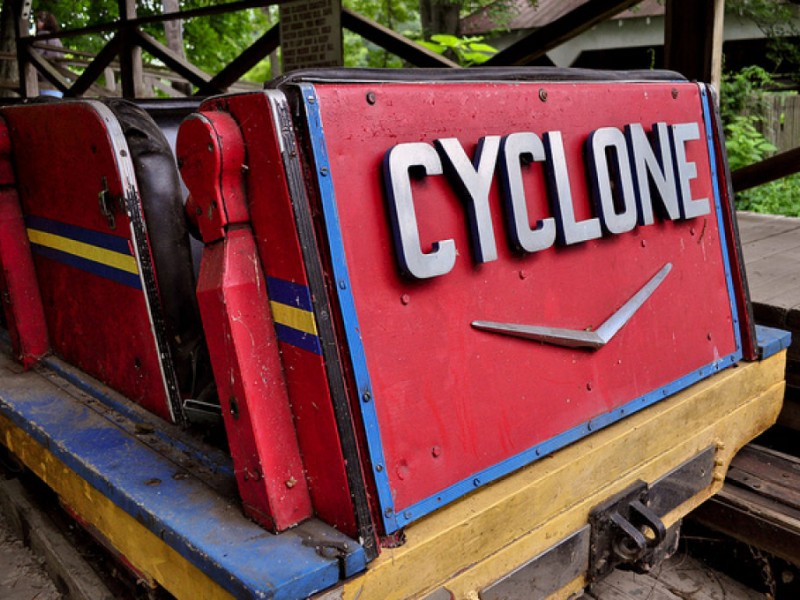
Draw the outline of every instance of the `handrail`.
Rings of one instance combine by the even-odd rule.
[[[800,148],[796,148],[781,153],[754,164],[743,167],[732,172],[731,175],[733,188],[737,193],[796,173],[800,171]]]

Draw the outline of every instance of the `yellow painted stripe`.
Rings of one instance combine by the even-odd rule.
[[[0,441],[50,487],[54,490],[71,509],[105,538],[108,544],[122,555],[140,572],[156,581],[177,598],[187,598],[209,600],[232,600],[232,596],[193,564],[91,485],[4,416],[0,414]]]
[[[34,229],[28,228],[27,231],[30,242],[36,244],[70,254],[133,274],[139,274],[135,258],[131,256],[68,238]]]
[[[342,600],[399,600],[446,588],[457,598],[477,598],[477,592],[536,556],[585,525],[592,508],[638,480],[653,482],[710,446],[717,447],[713,482],[662,519],[668,527],[720,489],[731,458],[739,448],[775,422],[782,403],[786,354],[785,350],[763,361],[747,363],[725,370],[673,396],[518,471],[406,527],[406,543],[398,548],[385,549],[362,576],[351,578],[336,590]],[[585,582],[581,576],[554,595],[562,599],[581,589]]]
[[[318,335],[313,313],[275,301],[270,301],[270,305],[275,322],[313,335]]]

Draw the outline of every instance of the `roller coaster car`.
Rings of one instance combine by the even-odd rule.
[[[619,566],[646,570],[675,549],[680,519],[719,489],[734,452],[774,422],[781,404],[787,333],[752,326],[719,119],[711,89],[662,71],[620,73],[527,69],[473,71],[311,71],[289,74],[261,92],[208,98],[181,123],[173,149],[147,111],[126,102],[75,101],[0,108],[0,260],[7,335],[0,374],[0,430],[4,444],[57,493],[63,504],[145,582],[180,597],[337,598],[566,598]]]

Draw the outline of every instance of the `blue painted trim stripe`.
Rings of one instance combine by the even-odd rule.
[[[317,330],[310,291],[307,286],[289,281],[272,277],[267,277],[266,284],[276,332],[279,341],[318,355],[322,355],[322,349]]]
[[[300,87],[305,106],[316,172],[335,281],[335,287],[340,307],[355,380],[359,397],[374,397],[359,325],[347,264],[330,167],[323,125],[314,85],[301,83]],[[361,412],[370,459],[384,526],[387,533],[392,533],[401,527],[395,516],[396,511],[388,478],[378,420],[374,402],[361,403]]]
[[[286,280],[273,277],[266,277],[266,283],[269,297],[271,301],[274,301],[307,311],[313,311],[312,301],[310,292],[307,286]]]
[[[27,215],[24,220],[27,227],[67,238],[130,256],[132,255],[128,238],[98,232],[73,225],[33,215]]]
[[[318,337],[288,326],[276,322],[274,323],[277,336],[279,341],[318,355],[322,355],[322,348]]]
[[[0,412],[74,472],[60,475],[84,480],[156,535],[188,561],[237,598],[291,599],[308,597],[340,582],[339,559],[320,556],[314,547],[306,544],[300,527],[273,536],[230,507],[231,498],[216,494],[199,476],[176,478],[176,458],[160,451],[131,432],[133,425],[122,427],[105,413],[64,390],[62,384],[34,371],[18,374],[7,372],[0,391]],[[346,558],[350,575],[366,568],[364,549],[354,540],[346,540],[351,551]],[[320,535],[341,539],[345,536],[318,522]],[[1,347],[0,366],[9,361],[7,347]],[[160,481],[156,487],[147,483],[154,480]],[[165,432],[169,434],[170,426],[164,425]]]
[[[768,358],[789,347],[791,343],[792,336],[790,332],[784,330],[756,324],[756,335],[759,352],[759,358],[762,360]]]
[[[127,238],[115,236],[36,216],[28,215],[25,220],[32,253],[141,291],[142,286],[135,257]]]
[[[66,265],[116,282],[129,287],[140,290],[142,289],[141,282],[139,276],[125,271],[121,270],[65,252],[44,246],[31,242],[31,250],[34,254],[39,255]]]
[[[714,197],[720,241],[720,248],[723,260],[731,311],[733,331],[736,343],[736,348],[740,355],[737,361],[742,359],[742,345],[737,304],[735,294],[735,287],[733,282],[729,252],[730,246],[727,237],[722,208],[719,173],[718,173],[714,140],[715,119],[713,117],[709,94],[705,84],[698,84],[701,97],[701,103],[705,125],[706,141],[709,157]]]

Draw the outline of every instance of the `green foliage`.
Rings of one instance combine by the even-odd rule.
[[[447,34],[436,34],[431,37],[431,41],[420,41],[419,43],[431,50],[440,54],[451,53],[455,58],[459,64],[466,67],[484,63],[497,53],[497,49],[489,45],[482,42],[484,36],[469,36],[459,37]]]
[[[761,161],[778,149],[769,142],[757,128],[755,124],[760,121],[760,117],[748,115],[734,115],[725,125],[726,147],[730,169],[734,170]]]
[[[778,149],[766,139],[758,127],[763,119],[761,115],[765,106],[764,93],[776,85],[770,74],[760,67],[748,67],[738,72],[725,74],[722,83],[720,97],[720,108],[725,130],[727,155],[730,169],[734,170],[764,160]],[[794,175],[736,194],[737,209],[790,216],[800,216],[800,175]]]
[[[750,19],[760,28],[767,38],[768,50],[767,56],[775,65],[776,69],[783,66],[784,70],[797,73],[800,62],[800,48],[797,44],[796,39],[800,34],[800,29],[797,24],[798,8],[790,2],[771,0],[726,0],[726,11],[734,11],[743,17]]]
[[[196,18],[185,21],[183,31],[185,52],[188,60],[206,72],[216,73],[265,32],[270,26],[270,16],[260,8],[217,15],[212,18]],[[80,28],[89,25],[116,21],[119,17],[118,0],[44,0],[36,3],[37,10],[48,10],[54,14],[63,28],[68,29]],[[64,43],[74,49],[97,53],[113,35],[109,32],[71,38]],[[162,14],[162,0],[137,0],[137,17]],[[181,0],[181,9],[185,10],[221,4],[212,0]],[[151,24],[142,29],[163,43],[165,36],[162,24]],[[152,58],[144,52],[144,62],[152,62]]]

